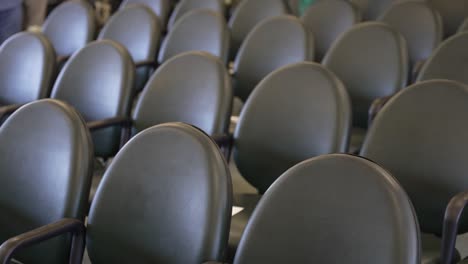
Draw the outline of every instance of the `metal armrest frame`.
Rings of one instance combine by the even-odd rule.
[[[58,236],[71,233],[72,237],[70,252],[70,258],[69,263],[80,264],[83,256],[85,244],[85,229],[84,225],[81,221],[74,219],[61,219],[63,220],[44,226],[38,228],[9,239],[0,246],[0,263],[5,264],[9,264],[14,253],[20,249],[35,245]]]
[[[459,225],[459,221],[464,209],[468,203],[468,191],[457,194],[451,199],[446,209],[444,218],[442,240],[441,259],[440,264],[452,264],[453,256],[454,258],[455,246]]]
[[[88,129],[92,132],[111,127],[116,126],[118,126],[122,128],[122,132],[120,146],[121,148],[130,139],[131,133],[132,120],[130,118],[124,117],[114,117],[112,118],[89,122],[87,123]]]

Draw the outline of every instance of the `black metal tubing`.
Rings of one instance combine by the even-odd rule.
[[[456,240],[458,231],[459,223],[460,218],[462,213],[468,202],[468,192],[462,192],[453,197],[450,201],[446,209],[445,214],[443,226],[442,242],[441,257],[441,264],[452,264],[452,259],[453,259]]]
[[[72,239],[70,251],[70,257],[69,264],[81,264],[85,245],[85,226],[81,221],[74,219],[63,219],[59,221],[33,230],[9,239],[0,246],[0,263],[5,264],[9,264],[15,252],[20,249],[35,245],[50,239],[64,234],[71,233],[72,235]]]
[[[106,128],[113,126],[127,127],[131,126],[131,122],[132,123],[130,119],[126,117],[114,117],[112,118],[89,122],[88,121],[87,126],[90,131],[94,131]]]
[[[369,109],[368,114],[368,127],[370,127],[373,121],[377,115],[378,113],[393,96],[393,95],[389,96],[375,99],[372,103]]]
[[[7,115],[11,114],[12,113],[22,106],[24,105],[22,104],[11,104],[13,105],[9,105],[0,107],[0,119]]]
[[[146,60],[142,61],[139,61],[135,63],[135,67],[137,68],[144,67],[151,67],[152,69],[156,69],[159,65],[156,61],[152,60]]]

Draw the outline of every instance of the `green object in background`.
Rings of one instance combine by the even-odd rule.
[[[299,7],[299,14],[302,15],[308,7],[316,1],[317,0],[300,0]]]

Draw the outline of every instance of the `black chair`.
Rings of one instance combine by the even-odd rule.
[[[368,22],[358,24],[343,34],[333,45],[327,53],[322,62],[326,67],[332,71],[342,80],[348,91],[352,100],[353,114],[353,133],[351,145],[352,153],[359,149],[367,129],[368,123],[370,117],[369,110],[372,104],[375,100],[393,95],[401,89],[405,87],[408,81],[409,64],[408,59],[408,54],[406,42],[402,35],[391,27],[385,24],[377,22]]]
[[[443,25],[442,20],[438,12],[428,4],[421,1],[413,0],[411,1],[407,1],[397,2],[390,7],[379,19],[381,21],[391,26],[400,32],[407,41],[410,64],[413,72],[414,72],[413,77],[421,69],[422,65],[429,57],[442,41],[443,35]]]
[[[102,29],[98,37],[99,40],[108,39],[118,42],[124,46],[130,53],[137,68],[135,82],[135,89],[141,92],[149,77],[151,70],[157,67],[156,60],[161,36],[162,28],[157,17],[149,8],[143,5],[134,4],[122,9],[112,16]]]
[[[465,0],[428,0],[428,3],[436,9],[441,14],[444,24],[444,32],[446,38],[456,33],[458,28],[463,21],[468,15],[468,6]]]
[[[121,137],[121,124],[127,124],[133,93],[135,66],[128,51],[121,45],[110,40],[103,40],[91,43],[73,55],[64,67],[53,87],[51,97],[64,101],[75,107],[83,116],[91,130],[95,149],[95,153],[97,157],[107,158],[113,156],[119,149]]]
[[[171,15],[168,24],[169,31],[172,27],[184,14],[194,10],[207,9],[214,11],[218,13],[222,16],[224,16],[226,12],[226,8],[223,0],[180,0]]]
[[[93,148],[88,129],[80,116],[73,108],[59,101],[48,99],[44,99],[25,105],[10,116],[0,129],[0,185],[3,189],[0,193],[0,240],[3,244],[0,248],[0,262],[8,264],[12,253],[11,248],[19,245],[17,240],[6,240],[12,237],[28,231],[32,234],[39,233],[44,230],[44,225],[58,229],[70,227],[75,231],[84,229],[80,223],[84,220],[88,207],[88,196],[91,180],[93,161]],[[82,234],[81,241],[64,236],[27,248],[18,250],[13,257],[22,263],[37,263],[58,264],[67,263],[68,258],[81,260],[81,254],[70,254],[71,245],[78,250],[82,250],[84,246]],[[23,236],[27,245],[35,240],[29,236]]]
[[[66,1],[58,6],[49,14],[42,27],[43,33],[48,37],[55,49],[58,59],[59,64],[61,65],[75,52],[83,47],[93,39],[96,31],[96,23],[93,9],[87,2],[78,0],[73,0],[71,1]]]
[[[160,24],[164,30],[166,28],[167,22],[168,20],[172,2],[171,0],[123,0],[120,6],[121,10],[122,9],[130,5],[135,4],[143,4],[150,8],[159,19]]]
[[[171,123],[150,128],[135,136],[117,155],[105,174],[92,205],[87,224],[86,243],[90,258],[93,263],[191,263],[198,264],[208,261],[223,261],[227,242],[232,203],[230,175],[225,162],[215,143],[205,134],[196,128],[180,123]],[[46,229],[36,234],[26,234],[16,238],[18,246],[23,246],[25,236],[31,236],[38,242],[54,232],[67,232],[67,230]],[[78,255],[83,251],[73,250]],[[82,262],[69,262],[75,264]]]
[[[361,15],[358,9],[354,5],[349,2],[341,0],[319,0],[309,7],[304,14],[301,19],[306,27],[312,32],[315,38],[316,56],[317,61],[321,61],[330,47],[337,38],[361,20]]]
[[[454,252],[454,241],[456,234],[468,232],[468,221],[463,217],[457,230],[453,212],[458,210],[451,210],[445,215],[446,219],[444,224],[444,211],[451,198],[461,192],[468,190],[468,179],[466,175],[468,164],[465,158],[465,154],[468,147],[468,121],[466,117],[468,113],[468,86],[454,81],[444,80],[433,80],[415,84],[403,90],[391,99],[378,114],[371,127],[360,154],[374,161],[386,168],[396,177],[411,198],[418,216],[421,229],[424,234],[422,238],[422,255],[423,263],[452,263],[452,259],[457,260],[458,256]],[[454,234],[449,234],[442,245],[440,238],[445,228],[454,228]],[[458,197],[456,208],[460,206],[460,197]]]
[[[350,0],[351,3],[361,10],[362,16],[363,16],[363,20],[376,20],[380,15],[384,13],[389,6],[393,3],[398,1],[400,0]]]
[[[234,59],[240,47],[244,40],[253,28],[265,19],[287,14],[287,9],[283,0],[242,0],[235,8],[229,20],[228,24],[231,32],[230,58]]]
[[[302,62],[281,68],[268,75],[255,89],[243,108],[234,137],[234,148],[233,152],[234,160],[242,176],[263,194],[278,177],[292,166],[309,158],[324,154],[347,151],[351,125],[351,111],[350,100],[345,88],[339,79],[332,73],[319,64],[308,62]],[[233,217],[231,226],[230,243],[230,257],[232,258],[246,224],[261,195],[235,195],[235,204],[246,209]]]
[[[465,73],[468,66],[468,61],[465,59],[467,52],[466,48],[468,44],[468,32],[461,32],[444,41],[433,53],[424,65],[418,77],[418,81],[421,81],[435,79],[446,79],[453,80],[468,84],[468,75]]]
[[[417,219],[409,198],[394,178],[386,171],[377,165],[367,160],[353,156],[336,154],[318,157],[301,163],[291,168],[280,177],[265,194],[255,210],[243,236],[234,262],[235,264],[256,263],[282,264],[287,263],[345,263],[356,264],[369,263],[392,264],[420,264],[420,243]]]
[[[227,61],[229,49],[229,30],[223,16],[215,11],[202,9],[189,12],[177,21],[166,37],[161,47],[159,54],[158,60],[161,65],[165,61],[178,54],[189,51],[203,51],[208,52],[218,57],[227,64]]]
[[[314,49],[314,39],[311,33],[298,18],[291,16],[280,16],[265,20],[256,26],[248,35],[242,45],[235,60],[233,71],[235,95],[239,97],[242,101],[246,100],[252,91],[259,82],[270,73],[277,69],[288,64],[306,61],[313,61],[315,52]]]
[[[152,126],[169,122],[184,122],[195,126],[214,137],[221,137],[227,133],[230,118],[233,94],[229,75],[223,63],[213,55],[203,52],[188,52],[176,56],[166,62],[154,73],[141,94],[135,107],[132,120],[135,133]]]
[[[53,47],[47,39],[42,34],[27,32],[22,32],[12,36],[3,43],[0,47],[0,120],[6,115],[14,111],[22,104],[36,100],[49,96],[52,79],[55,73],[55,55]]]

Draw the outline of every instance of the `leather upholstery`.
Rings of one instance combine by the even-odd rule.
[[[155,60],[158,52],[159,44],[161,40],[161,33],[162,29],[158,19],[150,9],[143,5],[131,5],[121,10],[112,16],[100,32],[98,39],[108,39],[116,41],[123,45],[129,52],[135,62]],[[137,69],[135,81],[135,88],[139,92],[144,86],[149,77],[149,69],[145,67]]]
[[[408,80],[408,55],[406,42],[402,36],[396,30],[385,24],[377,22],[365,22],[357,25],[342,35],[329,50],[322,63],[329,69],[335,73],[344,83],[351,97],[353,109],[353,125],[359,127],[366,128],[368,120],[368,111],[371,104],[375,99],[391,95],[405,87]]]
[[[150,128],[137,135],[120,151],[106,172],[93,202],[88,220],[87,244],[90,258],[93,263],[188,263],[199,264],[209,260],[222,261],[227,242],[232,202],[232,189],[229,171],[225,162],[215,143],[198,129],[181,123],[169,123]]]
[[[54,49],[48,40],[42,34],[29,32],[22,32],[12,36],[4,42],[0,48],[0,105],[21,104],[36,100],[48,96],[51,87],[52,77],[54,73],[55,57]]]
[[[0,193],[0,241],[4,241],[12,237],[64,218],[75,218],[84,220],[88,205],[88,197],[92,170],[93,150],[89,133],[82,119],[73,108],[59,101],[49,99],[45,99],[25,105],[10,116],[0,128],[0,185],[3,189]],[[69,237],[62,237],[19,251],[15,258],[24,263],[37,263],[58,264],[67,263],[70,245]]]
[[[314,58],[314,42],[313,35],[309,32],[298,18],[291,16],[281,16],[265,20],[254,28],[249,34],[242,45],[237,56],[234,64],[235,80],[235,95],[245,101],[258,83],[271,72],[283,66],[293,63],[304,61],[312,61]]]
[[[287,14],[287,9],[283,0],[242,0],[236,7],[232,15],[229,20],[228,24],[231,30],[231,37],[230,54],[231,58],[234,58],[244,40],[253,28],[265,19]]]
[[[318,155],[339,152],[345,152],[347,148],[351,122],[351,110],[349,98],[344,86],[335,75],[318,64],[307,62],[303,62],[279,69],[266,77],[256,88],[243,108],[235,134],[234,158],[241,175],[262,193],[286,170],[299,162]]]
[[[419,81],[434,79],[447,79],[462,82],[468,85],[468,77],[467,73],[468,65],[466,49],[468,42],[468,32],[462,32],[444,41],[433,53],[422,68],[418,77]]]
[[[398,180],[411,198],[417,213],[422,231],[434,234],[441,234],[445,209],[450,199],[458,193],[468,189],[468,180],[466,173],[468,166],[465,157],[468,146],[468,123],[466,119],[468,112],[468,85],[448,80],[433,80],[415,84],[403,90],[388,102],[374,120],[362,149],[361,155],[371,159],[389,170]],[[459,231],[462,233],[468,231],[468,223],[466,219],[462,219]]]
[[[169,122],[185,122],[196,126],[210,135],[218,135],[226,133],[229,125],[232,100],[232,90],[229,76],[225,67],[222,62],[211,54],[200,52],[189,52],[177,56],[164,63],[153,75],[140,96],[133,115],[134,127],[139,131],[158,124]]]
[[[394,178],[386,171],[377,165],[365,159],[348,155],[336,154],[318,157],[301,163],[288,170],[276,181],[259,202],[243,236],[234,262],[235,264],[254,263],[323,263],[334,264],[343,263],[356,264],[369,263],[392,264],[420,264],[420,243],[417,220],[409,198]]]
[[[467,31],[468,31],[468,16],[460,26],[458,30],[459,34],[460,33]]]
[[[400,1],[404,1],[402,0],[350,0],[350,2],[360,9],[364,20],[375,20],[389,8],[392,3]]]
[[[185,14],[191,11],[199,9],[207,9],[212,10],[218,13],[223,17],[225,13],[225,6],[223,0],[181,0],[176,6],[169,20],[168,24],[168,28],[171,29],[174,24]]]
[[[123,0],[120,6],[121,9],[133,4],[143,4],[150,8],[157,16],[159,19],[160,25],[164,28],[166,27],[166,23],[167,23],[171,6],[170,0]]]
[[[68,56],[83,47],[95,37],[96,25],[93,8],[85,1],[74,0],[72,1],[67,1],[57,7],[49,14],[42,27],[43,33],[48,37],[55,49],[58,56]]]
[[[468,15],[468,5],[465,0],[428,0],[428,3],[434,7],[441,14],[444,24],[444,33],[446,37],[450,36],[456,33],[458,28],[463,21]]]
[[[349,2],[341,0],[319,0],[308,8],[301,18],[304,24],[314,35],[316,43],[316,57],[317,61],[321,61],[333,43],[339,36],[361,20],[361,15],[358,9]]]
[[[57,79],[54,86],[51,97],[65,101],[75,107],[83,116],[87,122],[101,120],[114,117],[123,117],[129,115],[134,79],[134,65],[130,56],[124,47],[117,43],[110,40],[102,40],[100,41],[91,43],[73,55],[64,67]],[[120,142],[120,127],[112,127],[97,131],[92,134],[95,147],[95,155],[106,158],[113,155],[117,152]]]
[[[177,21],[163,42],[159,56],[159,62],[162,63],[166,61],[170,58],[178,54],[189,51],[203,51],[208,52],[218,57],[226,63],[229,49],[229,31],[224,18],[221,14],[211,10],[194,10],[186,14]]]
[[[424,2],[414,0],[412,1],[408,1],[398,2],[390,6],[390,8],[378,19],[381,21],[388,24],[400,32],[407,41],[409,57],[411,65],[424,61],[430,56],[432,52],[440,43],[443,37],[443,27],[442,20],[438,12],[428,4]]]

